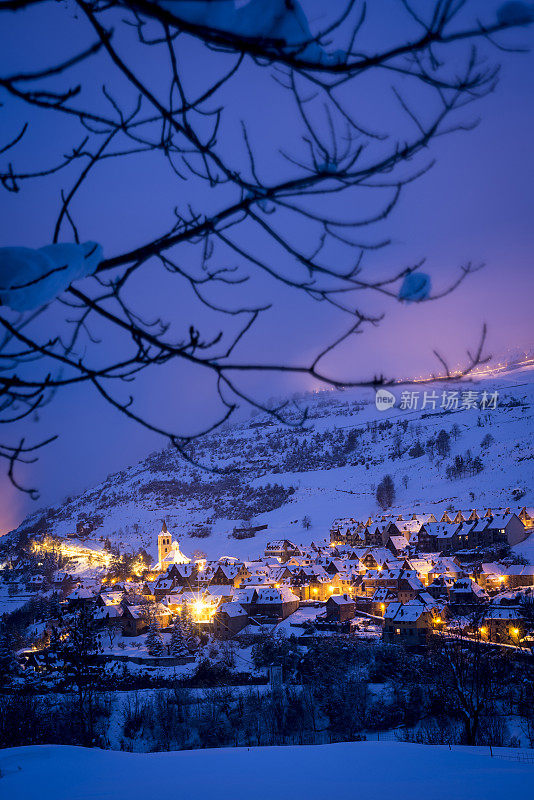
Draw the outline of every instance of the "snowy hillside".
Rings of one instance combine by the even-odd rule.
[[[533,479],[534,475],[533,432],[534,372],[519,372],[474,384],[425,386],[428,393],[435,389],[438,398],[435,410],[430,403],[422,410],[424,389],[420,389],[417,410],[400,408],[401,388],[395,388],[396,406],[386,411],[377,411],[374,391],[326,391],[298,399],[299,406],[310,409],[306,430],[284,426],[263,415],[252,416],[247,422],[232,426],[192,443],[190,454],[197,462],[223,470],[223,474],[189,466],[170,449],[154,453],[141,462],[108,478],[99,485],[55,507],[37,513],[26,519],[17,532],[46,532],[64,536],[75,534],[77,523],[85,521],[90,532],[86,541],[101,544],[105,536],[124,551],[144,548],[155,557],[155,541],[163,519],[188,556],[198,550],[214,558],[228,553],[245,558],[256,557],[270,540],[284,536],[298,543],[324,539],[335,516],[363,518],[379,513],[375,495],[377,485],[386,473],[393,475],[396,491],[394,511],[444,511],[447,507],[472,508],[534,506]],[[497,408],[444,410],[440,407],[443,390],[476,391],[479,405],[483,392],[499,392]],[[447,471],[456,456],[480,458],[483,470],[460,477],[447,477]],[[443,429],[450,435],[450,453],[441,455],[427,444]],[[267,524],[254,538],[234,539],[233,529]],[[530,554],[534,542],[528,541],[521,546],[525,555]],[[312,521],[308,530],[301,524],[305,515]],[[511,493],[520,490],[517,500]]]
[[[219,749],[146,754],[134,754],[77,747],[45,746],[23,747],[3,750],[0,755],[1,783],[6,796],[20,800],[35,800],[37,786],[45,784],[45,797],[57,800],[75,800],[79,798],[140,800],[152,796],[156,779],[158,796],[174,796],[179,785],[179,795],[227,800],[253,795],[256,800],[271,798],[349,796],[356,794],[381,800],[405,794],[435,800],[491,800],[495,798],[528,796],[534,777],[531,750],[525,756],[525,764],[517,760],[524,752],[495,749],[495,758],[490,758],[488,748],[454,748],[451,752],[447,747],[387,742],[361,742],[330,745]]]

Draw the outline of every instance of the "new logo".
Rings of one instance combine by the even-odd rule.
[[[383,389],[378,389],[376,393],[375,400],[376,408],[380,411],[385,411],[391,408],[395,405],[396,399],[394,394],[387,390]]]

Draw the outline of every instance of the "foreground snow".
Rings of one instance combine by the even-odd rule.
[[[287,799],[293,797],[347,797],[355,794],[380,800],[394,796],[405,797],[419,796],[429,800],[470,800],[525,796],[533,789],[534,766],[498,758],[490,758],[486,748],[449,751],[447,747],[384,742],[363,742],[316,746],[221,749],[149,754],[134,754],[60,746],[33,746],[0,751],[0,788],[3,796],[12,800],[108,800],[145,800],[149,797],[191,796],[224,800],[252,797],[256,800]]]

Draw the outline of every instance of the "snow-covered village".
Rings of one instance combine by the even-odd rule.
[[[518,0],[0,0],[0,797],[18,800],[144,800],[154,794],[237,800],[359,794],[385,800],[397,793],[421,794],[426,800],[487,800],[530,796],[534,787],[534,442],[533,237],[534,3]]]
[[[476,384],[499,390],[499,403],[492,409],[407,410],[398,405],[385,419],[371,393],[322,393],[307,400],[314,427],[298,436],[260,414],[200,442],[222,464],[241,459],[250,467],[221,492],[219,475],[206,474],[203,483],[193,467],[177,462],[171,450],[162,451],[64,504],[32,516],[1,542],[0,593],[8,629],[16,639],[16,650],[8,656],[3,640],[3,742],[22,745],[32,741],[68,741],[82,733],[97,747],[130,752],[218,747],[313,746],[347,741],[494,748],[531,764],[534,742],[533,694],[534,612],[534,508],[527,506],[532,476],[532,420],[534,373],[528,369]],[[460,457],[467,462],[463,475],[450,474]],[[167,496],[176,481],[184,487],[174,499]],[[211,483],[217,487],[216,500],[208,493]],[[482,469],[467,466],[478,457]]]

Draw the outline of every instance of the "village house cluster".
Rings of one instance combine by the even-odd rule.
[[[432,634],[446,631],[450,619],[464,619],[467,631],[476,617],[477,635],[491,642],[531,648],[533,619],[525,610],[534,606],[534,565],[514,563],[509,547],[527,538],[534,529],[534,509],[498,509],[445,511],[441,514],[384,515],[374,519],[336,519],[331,526],[329,542],[299,546],[286,539],[270,542],[257,560],[243,561],[228,555],[214,561],[189,559],[172,538],[164,522],[158,538],[158,560],[152,567],[136,564],[137,573],[122,581],[106,574],[107,557],[91,574],[78,579],[66,571],[56,573],[48,590],[58,593],[69,610],[87,607],[96,624],[134,638],[155,626],[164,632],[185,612],[198,631],[223,639],[261,635],[287,620],[292,634],[303,639],[318,633],[340,632],[366,637],[371,631],[385,640],[413,647],[424,645]],[[45,590],[43,575],[32,575],[26,588],[37,593]]]

